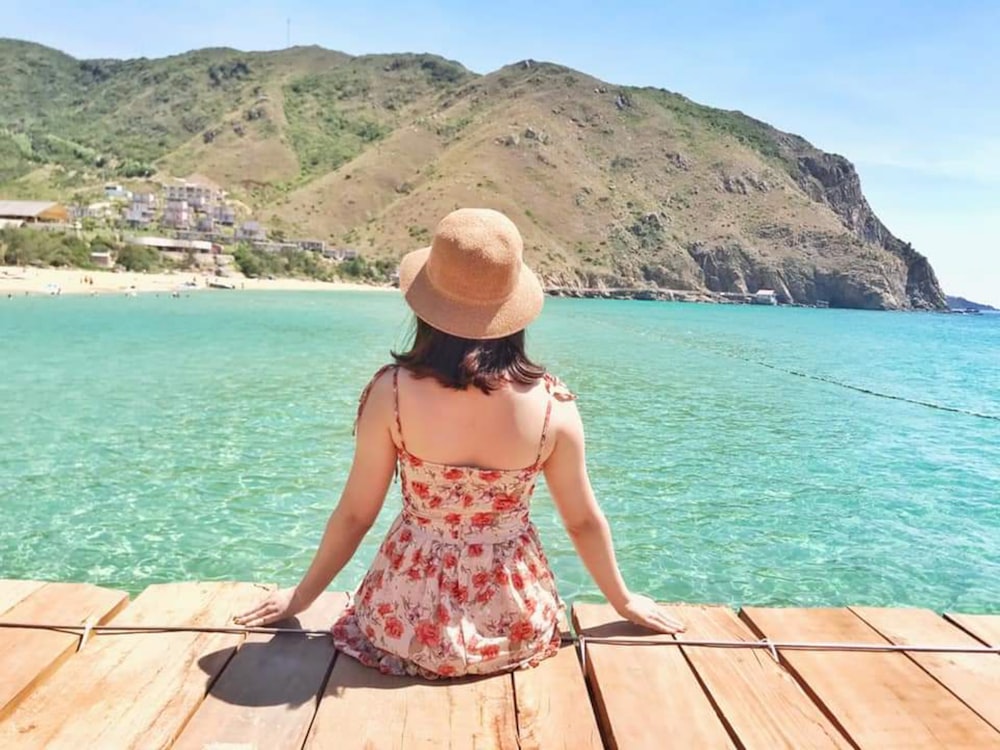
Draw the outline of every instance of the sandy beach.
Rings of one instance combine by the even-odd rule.
[[[0,296],[75,294],[105,294],[162,293],[202,291],[226,293],[232,290],[210,288],[208,284],[214,277],[195,272],[147,273],[96,271],[73,269],[52,269],[0,266]],[[258,291],[266,290],[283,291],[325,291],[338,290],[395,291],[392,287],[343,282],[328,282],[285,278],[267,279],[251,279],[235,275],[219,279],[235,284],[235,291]]]

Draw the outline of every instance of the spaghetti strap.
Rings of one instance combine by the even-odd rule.
[[[547,394],[546,405],[546,409],[537,455],[535,461],[535,466],[539,465],[546,442],[552,407],[552,400],[553,396],[552,389],[552,379],[547,373],[544,377],[544,381]]]
[[[398,376],[399,370],[399,366],[394,366],[393,375],[394,406],[394,410],[397,432],[399,437],[401,450],[407,452],[401,424],[399,405]]]
[[[546,373],[543,378],[548,396],[544,421],[542,431],[535,463],[536,468],[539,464],[546,443],[551,415],[553,400],[566,401],[575,400],[576,396],[566,387],[564,383],[555,376]]]

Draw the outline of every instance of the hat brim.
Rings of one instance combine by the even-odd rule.
[[[426,247],[409,253],[401,260],[399,270],[399,285],[408,304],[417,316],[440,331],[463,338],[484,340],[502,338],[522,330],[540,314],[544,301],[544,294],[539,278],[523,263],[514,292],[502,302],[489,305],[474,305],[447,297],[432,285],[426,271],[426,264],[432,248]]]

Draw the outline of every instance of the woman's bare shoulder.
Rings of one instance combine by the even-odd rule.
[[[355,423],[355,429],[367,407],[378,414],[394,408],[395,398],[394,392],[395,386],[394,380],[396,376],[397,365],[385,365],[377,370],[365,386],[359,398],[357,413]]]

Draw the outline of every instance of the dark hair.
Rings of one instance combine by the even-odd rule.
[[[508,380],[527,385],[534,383],[546,374],[545,368],[531,361],[524,351],[525,335],[523,330],[498,339],[485,340],[467,339],[442,332],[418,317],[412,343],[408,351],[401,353],[391,352],[396,363],[409,371],[417,378],[432,377],[445,387],[463,390],[471,385],[488,394]]]

